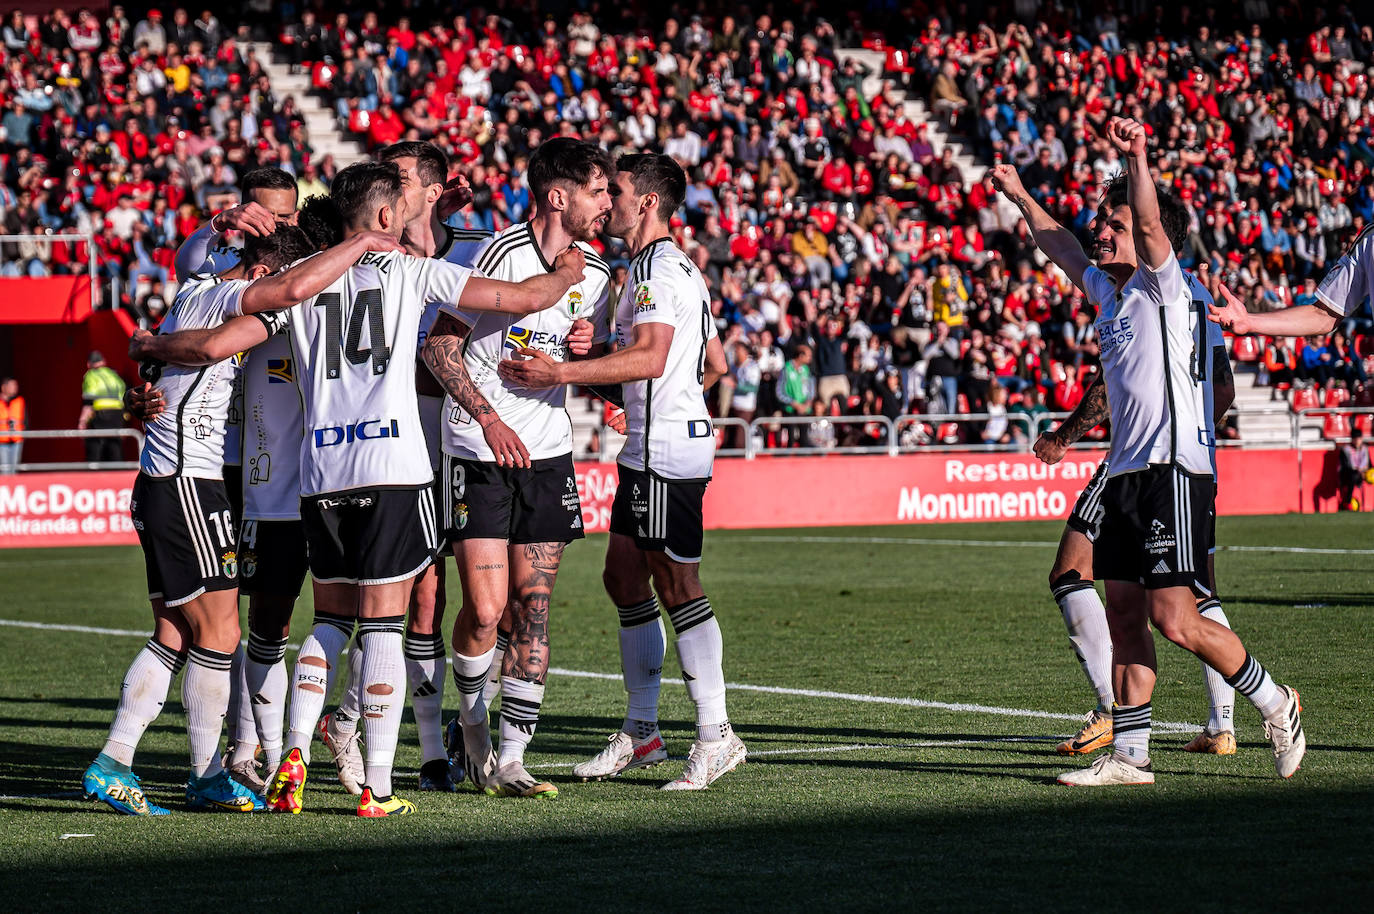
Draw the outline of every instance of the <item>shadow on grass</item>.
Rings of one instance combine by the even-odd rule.
[[[880,809],[835,815],[832,807],[783,802],[764,810],[735,811],[728,788],[660,803],[629,820],[543,815],[540,825],[509,828],[452,816],[435,821],[346,822],[342,817],[304,842],[296,837],[305,820],[237,822],[214,836],[173,819],[141,824],[137,834],[177,841],[174,860],[143,853],[119,854],[119,886],[137,888],[90,895],[73,887],[104,885],[109,848],[61,843],[0,863],[0,872],[22,870],[22,892],[11,894],[8,910],[145,910],[149,898],[232,898],[237,906],[297,911],[445,908],[586,911],[625,891],[627,878],[662,911],[941,910],[981,905],[997,909],[1047,905],[1066,910],[1099,909],[1102,896],[1083,895],[1083,873],[1128,855],[1137,877],[1112,885],[1112,903],[1153,910],[1190,908],[1198,898],[1222,898],[1229,909],[1313,909],[1365,897],[1373,831],[1366,811],[1374,801],[1371,788],[1327,791],[1240,787],[1224,796],[1161,791],[1037,791],[1010,804],[989,792],[963,808],[921,799],[914,777],[898,784]],[[1274,855],[1264,849],[1282,848],[1282,869],[1302,877],[1276,880]]]

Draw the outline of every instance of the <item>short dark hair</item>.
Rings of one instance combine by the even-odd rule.
[[[663,221],[667,222],[684,202],[687,184],[686,174],[678,163],[666,154],[639,153],[621,156],[617,163],[618,171],[629,173],[636,192],[642,195],[655,193],[659,196],[658,215]]]
[[[588,185],[599,173],[610,179],[614,172],[614,165],[609,155],[596,144],[568,137],[554,137],[543,142],[534,150],[528,162],[527,181],[537,206],[545,200],[549,190],[557,183],[565,183],[580,187]]]
[[[294,193],[298,190],[296,179],[284,170],[276,167],[260,167],[247,172],[242,178],[242,187],[245,198],[255,190],[288,190]]]
[[[248,237],[245,243],[243,258],[245,266],[250,267],[262,265],[275,272],[318,251],[307,234],[297,226],[281,225],[271,234]]]
[[[347,227],[356,227],[383,205],[395,206],[402,194],[401,178],[398,167],[391,162],[359,162],[338,171],[331,188],[331,194],[338,207],[343,223]]]
[[[1189,233],[1190,221],[1187,205],[1170,191],[1157,189],[1157,196],[1163,227],[1175,254],[1182,253]],[[1129,181],[1127,175],[1122,174],[1108,182],[1104,189],[1103,203],[1110,209],[1129,204]]]
[[[343,234],[343,222],[337,203],[328,195],[311,195],[301,206],[297,219],[297,224],[307,235],[317,250],[331,247],[341,242]]]
[[[403,141],[388,146],[380,152],[379,159],[384,162],[392,162],[400,158],[414,158],[416,162],[415,171],[425,186],[436,184],[444,185],[448,179],[448,157],[443,151],[429,142],[415,141]]]

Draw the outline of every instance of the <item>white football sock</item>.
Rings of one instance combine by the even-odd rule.
[[[390,796],[392,792],[392,768],[405,701],[406,681],[405,659],[403,646],[405,617],[401,616],[359,620],[358,639],[361,648],[362,724],[365,755],[365,781],[376,796]]]
[[[1149,762],[1149,742],[1151,731],[1151,702],[1140,705],[1126,707],[1118,705],[1113,708],[1113,751],[1118,757],[1132,765],[1143,766]]]
[[[492,660],[482,694],[484,706],[489,708],[500,693],[504,657],[509,645],[511,635],[509,631],[498,629],[496,643]]]
[[[419,733],[423,762],[447,758],[443,743],[442,710],[447,661],[444,638],[439,634],[421,634],[407,631],[405,641],[405,664],[412,707]]]
[[[1234,732],[1233,714],[1234,710],[1235,691],[1222,675],[1206,664],[1202,663],[1210,713],[1207,729],[1210,733]],[[1201,614],[1212,621],[1230,629],[1229,622],[1218,599],[1212,598],[1203,602],[1199,607]]]
[[[500,736],[498,766],[513,760],[523,762],[524,752],[536,729],[545,690],[545,685],[509,677],[502,677],[502,702],[499,728]]]
[[[688,692],[696,706],[697,740],[715,741],[728,737],[730,732],[725,696],[725,685],[722,666],[723,646],[721,631],[707,598],[703,596],[667,610],[676,634],[675,646],[681,665]]]
[[[180,655],[151,638],[134,658],[123,679],[119,701],[102,754],[126,766],[131,765],[138,743],[149,725],[157,717],[165,702],[172,680],[185,663],[185,655]]]
[[[212,777],[222,770],[219,745],[232,687],[231,678],[232,654],[192,646],[189,655],[189,661],[182,683],[182,699],[187,715],[187,731],[189,736],[192,774],[201,778]]]
[[[1279,690],[1267,670],[1247,653],[1246,657],[1241,667],[1234,676],[1226,677],[1226,682],[1251,701],[1266,720],[1272,720],[1283,712],[1287,706],[1287,696]]]
[[[454,680],[459,693],[460,719],[465,725],[475,725],[486,721],[486,705],[482,697],[494,649],[475,657],[464,655],[455,650],[452,660],[452,668]]]
[[[656,600],[651,598],[641,604],[618,608],[621,626],[618,633],[624,685],[628,695],[627,720],[657,724],[662,668],[666,650],[666,634]]]
[[[254,760],[260,742],[253,710],[253,703],[248,688],[246,668],[247,664],[245,648],[241,645],[232,656],[230,673],[231,679],[231,689],[226,723],[232,731],[231,735],[234,742],[234,750],[228,762],[231,766],[241,762]]]
[[[314,626],[301,645],[293,672],[289,713],[289,728],[286,750],[299,749],[304,762],[309,765],[311,741],[328,693],[332,689],[338,658],[350,639],[355,619],[321,613],[316,613]]]
[[[1114,701],[1112,682],[1112,646],[1103,603],[1092,582],[1083,580],[1074,572],[1052,585],[1052,590],[1059,606],[1076,656],[1097,697],[1099,711],[1110,712]]]
[[[245,656],[244,668],[248,696],[254,718],[256,731],[265,756],[267,771],[275,771],[282,757],[283,730],[288,686],[286,665],[284,660],[287,642],[285,638],[274,640],[262,639],[250,631]]]
[[[350,644],[347,655],[348,673],[343,692],[338,705],[333,713],[334,729],[342,736],[350,735],[356,730],[358,721],[361,715],[361,698],[362,656],[358,642],[355,638]]]

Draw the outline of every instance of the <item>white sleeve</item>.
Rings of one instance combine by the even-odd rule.
[[[420,262],[419,283],[422,298],[425,303],[438,303],[442,310],[448,311],[450,305],[455,309],[469,278],[475,274],[472,269],[433,259],[426,259]]]
[[[1116,293],[1116,285],[1106,273],[1096,266],[1090,266],[1083,272],[1083,283],[1085,295],[1089,303],[1095,306],[1100,306],[1103,302],[1111,299]]]
[[[600,343],[608,341],[611,337],[610,318],[611,320],[610,287],[609,277],[602,284],[587,319],[594,325],[593,338],[593,343]]]
[[[1136,274],[1140,279],[1141,285],[1158,297],[1159,303],[1167,307],[1173,307],[1185,303],[1183,294],[1185,286],[1182,270],[1172,250],[1166,261],[1156,269],[1152,269],[1142,262],[1138,265]]]
[[[1374,270],[1374,230],[1366,228],[1319,284],[1316,294],[1319,301],[1330,310],[1341,316],[1347,315],[1355,311],[1370,293],[1370,277]]]
[[[676,327],[675,297],[672,285],[661,280],[647,279],[635,284],[632,291],[632,326],[649,323],[665,323]]]

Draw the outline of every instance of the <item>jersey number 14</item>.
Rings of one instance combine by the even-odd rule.
[[[344,316],[342,295],[335,293],[322,293],[318,297],[314,306],[325,310],[325,341],[326,379],[337,379],[341,376],[342,362],[341,353],[352,365],[362,365],[371,360],[373,375],[385,374],[390,359],[391,351],[387,343],[382,294],[381,289],[364,289],[357,292],[347,317],[347,336],[343,335]],[[360,348],[364,321],[367,325],[369,348]]]

